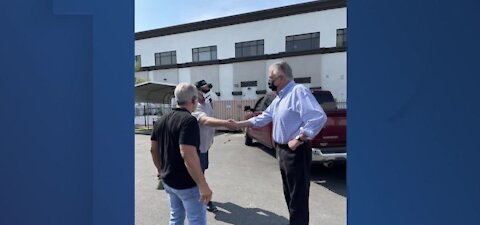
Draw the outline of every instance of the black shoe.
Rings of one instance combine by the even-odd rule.
[[[207,206],[207,210],[210,212],[217,212],[218,210],[216,206],[214,205],[213,204],[211,200],[210,202],[208,202]]]

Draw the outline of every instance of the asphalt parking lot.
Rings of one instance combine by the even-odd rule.
[[[215,213],[207,212],[207,224],[212,225],[230,224],[241,225],[281,225],[288,224],[288,212],[283,195],[281,178],[277,162],[272,151],[262,146],[244,146],[244,134],[238,133],[218,133],[210,153],[210,163],[209,168],[206,172],[206,178],[213,192],[213,199],[220,211]],[[157,181],[156,173],[149,150],[150,144],[149,135],[135,135],[135,225],[144,225],[168,224],[169,216],[169,209],[168,198],[165,192],[156,190]],[[346,165],[336,165],[331,168],[324,168],[321,164],[312,165],[312,175],[310,193],[310,224],[315,225],[325,224],[332,225],[346,225]]]

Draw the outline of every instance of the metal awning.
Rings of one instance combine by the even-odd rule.
[[[160,82],[149,81],[141,83],[135,85],[135,102],[146,102],[151,103],[170,104],[171,100],[174,96],[174,90],[176,86],[175,84],[164,83]]]

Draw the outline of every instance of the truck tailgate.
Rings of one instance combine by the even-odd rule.
[[[312,148],[327,148],[346,147],[346,141],[346,110],[336,110],[332,111],[326,111],[327,117],[327,121],[324,127],[321,131],[311,142]]]

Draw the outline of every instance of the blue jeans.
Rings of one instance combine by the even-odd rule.
[[[209,160],[208,151],[204,153],[198,152],[201,166],[203,173],[207,168],[208,170]]]
[[[170,220],[169,225],[184,225],[185,214],[189,222],[189,225],[206,225],[206,207],[203,203],[199,201],[200,195],[198,185],[192,188],[184,189],[175,189],[171,187],[164,183],[165,190],[169,196],[170,204]]]

